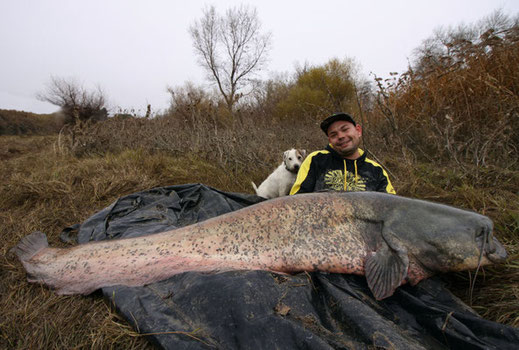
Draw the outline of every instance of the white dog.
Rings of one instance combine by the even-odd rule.
[[[268,176],[257,188],[254,182],[252,182],[253,187],[257,195],[269,199],[288,195],[292,186],[296,180],[297,174],[302,162],[306,156],[306,151],[299,149],[291,149],[284,152],[283,157],[283,162],[275,169],[273,173]]]

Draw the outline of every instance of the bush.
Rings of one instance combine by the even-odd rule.
[[[285,98],[278,102],[276,114],[281,118],[293,118],[299,120],[303,118],[307,118],[315,120],[320,120],[325,116],[335,112],[345,110],[353,112],[357,109],[356,85],[360,80],[356,77],[355,70],[355,66],[352,60],[339,61],[338,59],[332,59],[323,66],[306,67],[298,71],[296,75],[295,81],[289,88]]]
[[[379,94],[377,115],[372,115],[372,122],[383,124],[387,130],[379,134],[388,148],[396,149],[392,145],[413,150],[414,155],[423,160],[443,162],[453,160],[458,164],[466,162],[476,165],[496,165],[508,168],[516,168],[519,160],[519,72],[516,68],[519,60],[519,22],[497,13],[473,28],[461,27],[447,32],[441,31],[425,42],[422,48],[417,51],[417,57],[413,67],[400,76],[385,82],[378,80]]]
[[[61,108],[61,112],[64,117],[65,124],[81,124],[88,121],[96,122],[97,121],[106,120],[109,115],[105,106],[106,102],[105,95],[99,86],[96,90],[90,91],[86,89],[73,79],[68,79],[52,77],[50,82],[47,86],[46,90],[38,95],[39,99],[50,103]]]

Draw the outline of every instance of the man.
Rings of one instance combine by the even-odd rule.
[[[376,191],[396,194],[394,189],[385,170],[377,163],[367,158],[363,150],[359,148],[362,134],[362,129],[351,116],[345,113],[337,113],[325,119],[320,126],[327,136],[329,144],[325,149],[311,153],[302,164],[295,183],[290,191],[290,195],[301,193],[321,191]]]

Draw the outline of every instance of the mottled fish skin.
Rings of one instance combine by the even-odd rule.
[[[286,273],[305,271],[322,271],[366,275],[377,300],[391,295],[397,286],[407,281],[413,284],[437,272],[476,268],[480,255],[478,233],[487,232],[484,240],[493,243],[485,245],[482,264],[490,263],[487,257],[494,255],[493,260],[499,262],[506,258],[503,247],[491,235],[492,224],[489,219],[478,214],[438,204],[373,192],[352,193],[315,193],[276,198],[189,226],[157,234],[135,238],[93,242],[66,249],[48,248],[43,233],[34,233],[24,238],[14,249],[28,273],[28,280],[45,284],[60,294],[88,294],[99,288],[116,285],[139,286],[162,280],[176,274],[189,271],[262,270]]]

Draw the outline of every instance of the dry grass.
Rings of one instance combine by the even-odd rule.
[[[119,197],[137,191],[165,185],[199,182],[215,187],[239,191],[249,186],[246,178],[238,181],[231,175],[209,162],[192,157],[176,157],[139,150],[127,150],[116,155],[110,154],[77,158],[71,155],[60,155],[54,151],[57,137],[0,137],[1,150],[10,145],[21,151],[2,160],[0,194],[0,214],[2,245],[0,264],[0,306],[2,310],[0,321],[0,348],[90,348],[99,349],[112,348],[139,349],[151,346],[137,334],[108,307],[97,292],[87,297],[74,297],[58,296],[43,287],[26,283],[24,270],[7,251],[21,238],[31,231],[39,230],[47,232],[51,246],[65,246],[59,240],[58,235],[65,226],[81,222]]]

